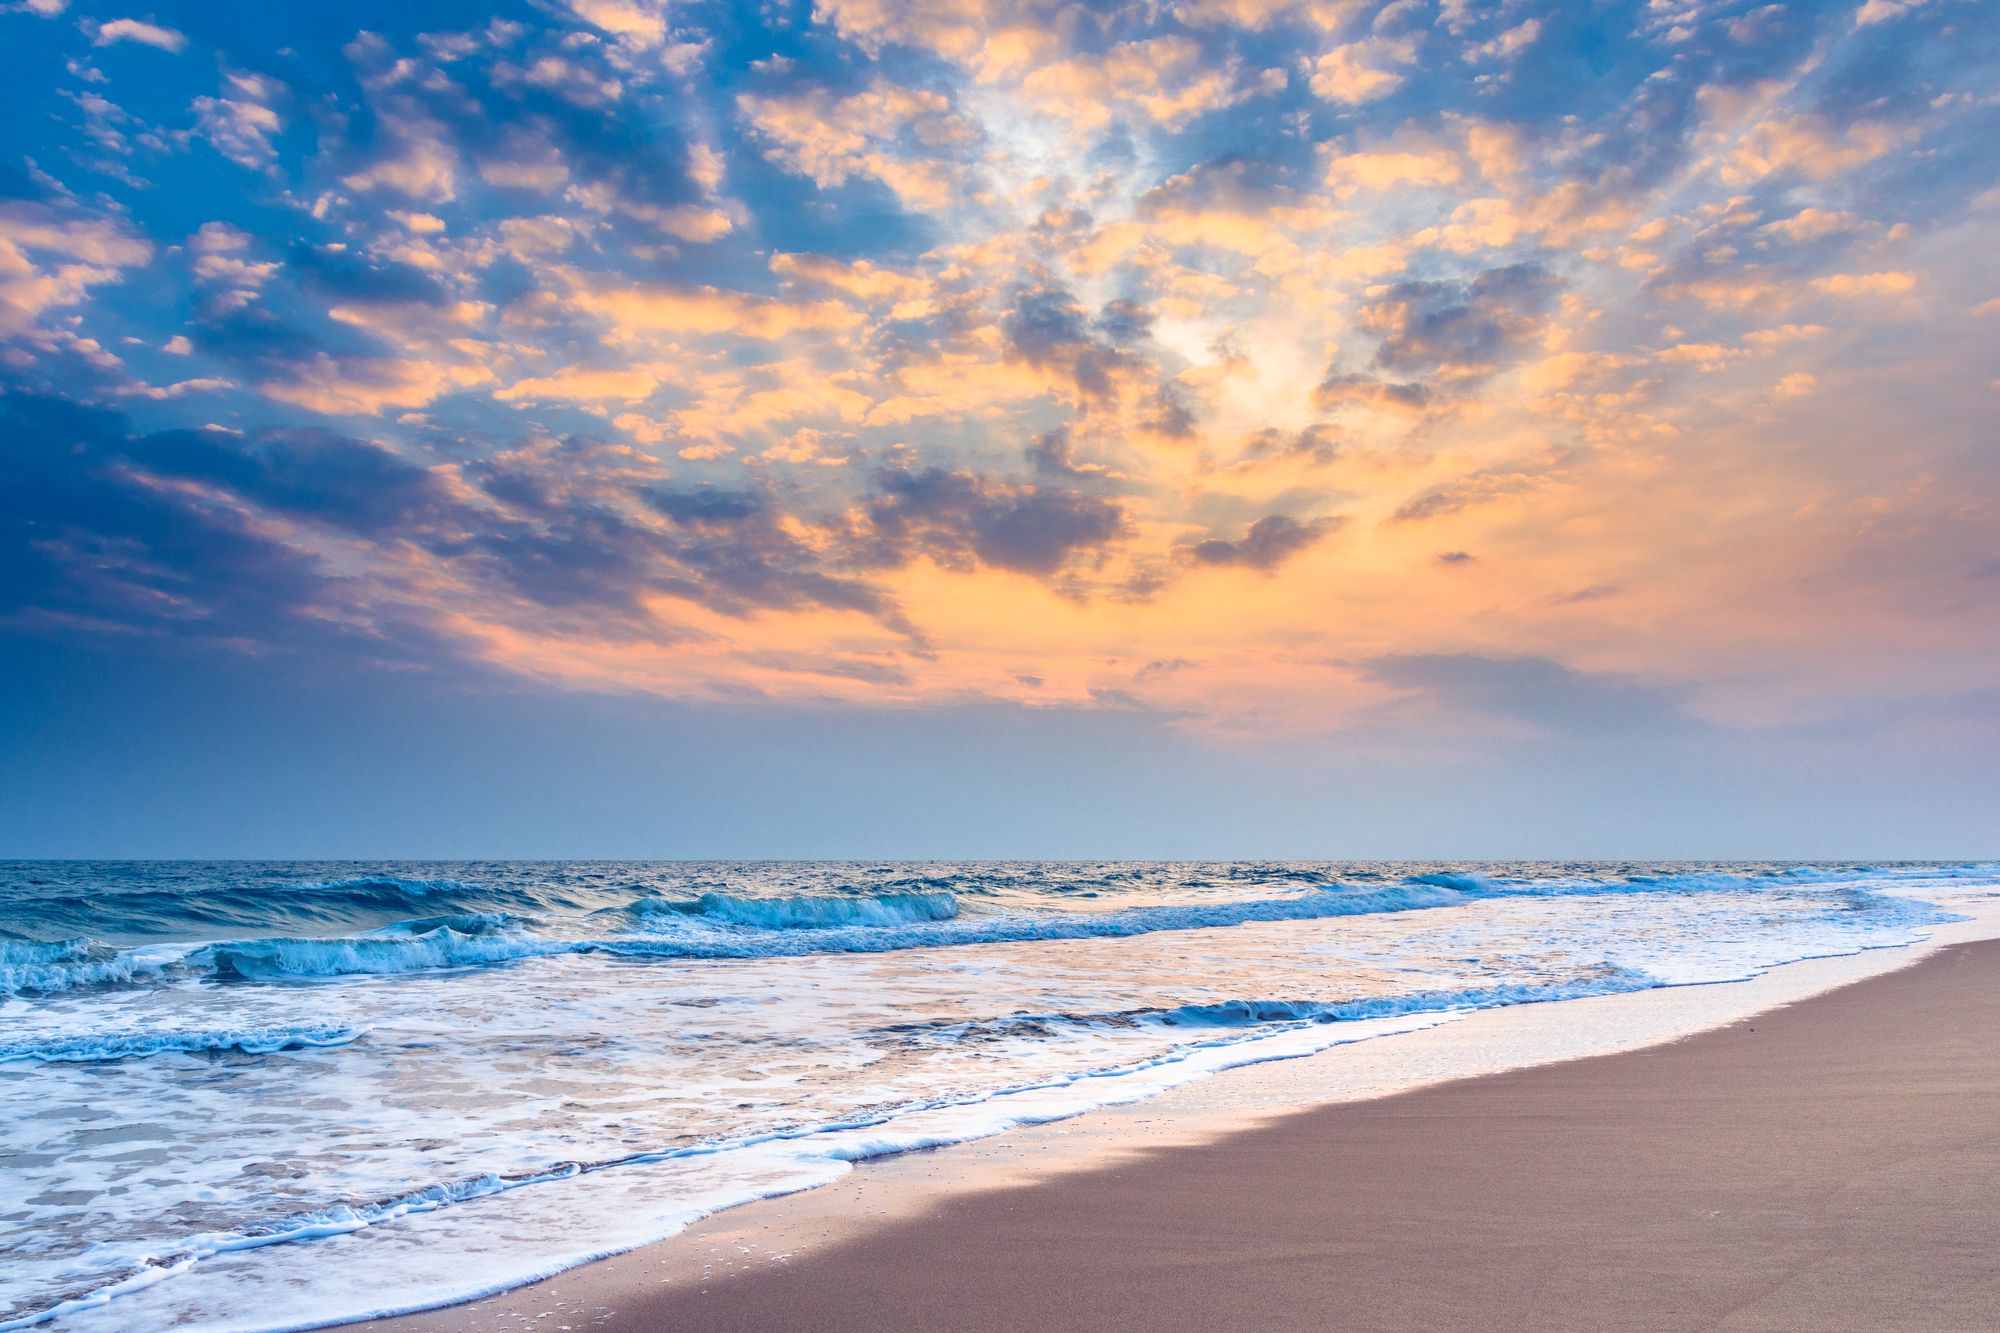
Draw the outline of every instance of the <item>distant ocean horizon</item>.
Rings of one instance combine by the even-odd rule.
[[[717,1208],[825,1183],[868,1156],[976,1137],[1146,1095],[1233,1065],[1304,1055],[1364,1035],[1364,1020],[1427,1022],[1477,1009],[1735,980],[1806,958],[1907,945],[2000,887],[2000,862],[1323,862],[0,861],[0,1141],[13,1197],[0,1221],[0,1328],[299,1328],[470,1297],[658,1238]]]

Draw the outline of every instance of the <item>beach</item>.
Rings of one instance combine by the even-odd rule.
[[[1118,1152],[1100,1163],[991,1173],[987,1185],[926,1191],[927,1154],[906,1155],[856,1172],[888,1183],[839,1207],[834,1190],[732,1210],[670,1241],[465,1306],[358,1326],[379,1333],[563,1325],[622,1333],[656,1329],[1479,1328],[1976,1329],[2000,1326],[2000,1006],[2000,941],[1955,944],[1904,967],[1666,1044],[1445,1083],[1284,1116],[1212,1138]]]
[[[1631,1239],[1622,1258],[1562,1240],[1565,1226],[1606,1238],[1691,1207],[1617,1166],[1644,1149],[1668,1177],[1732,1142],[1725,1127],[1667,1133],[1637,1113],[1735,1113],[1763,1126],[1808,1123],[1863,1146],[1796,1169],[1812,1187],[1915,1150],[1842,1119],[1868,1089],[1966,1085],[1897,1071],[1944,1033],[1983,1040],[1979,1002],[1915,989],[1883,1010],[1939,1031],[1797,1034],[1753,1062],[1769,1088],[1699,1062],[1658,1094],[1618,1082],[1779,1016],[1815,1015],[1893,972],[1929,979],[1939,948],[2000,936],[2000,866],[1990,864],[748,863],[270,863],[19,868],[0,888],[46,939],[0,942],[0,1130],[15,1189],[0,1239],[0,1327],[274,1333],[431,1311],[406,1330],[679,1326],[691,1312],[740,1327],[979,1326],[978,1320],[1165,1324],[1175,1310],[1279,1326],[1334,1298],[1303,1277],[1322,1268],[1347,1302],[1409,1270],[1441,1301],[1464,1253],[1495,1252],[1551,1289],[1560,1254],[1630,1293],[1676,1238]],[[1491,1169],[1487,1235],[1425,1199],[1469,1188]],[[1718,1217],[1768,1212],[1795,1184],[1756,1181]],[[1588,1139],[1602,1162],[1570,1178],[1564,1152]],[[101,902],[62,891],[80,878],[120,888]],[[1488,1107],[1527,1078],[1543,1100]],[[1979,1060],[1938,1055],[1937,1070],[1974,1077]],[[1862,1081],[1822,1107],[1803,1092],[1839,1084]],[[1720,1101],[1677,1103],[1681,1083]]]

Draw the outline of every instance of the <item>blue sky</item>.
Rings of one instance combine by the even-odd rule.
[[[1791,4],[1208,0],[1159,5],[652,4],[125,7],[29,0],[0,9],[0,641],[9,687],[0,709],[0,854],[1335,855],[1991,855],[2000,636],[1999,335],[2000,16],[1972,0]]]

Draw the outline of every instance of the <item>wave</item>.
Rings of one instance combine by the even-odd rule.
[[[1502,898],[1771,889],[1785,881],[1728,875],[1696,874],[1608,881],[1505,880],[1456,872],[1432,872],[1390,886],[1322,888],[1282,898],[1136,907],[1100,912],[1032,910],[962,917],[954,894],[938,892],[846,897],[751,898],[713,892],[692,900],[640,899],[617,911],[636,930],[597,938],[537,933],[538,918],[503,912],[460,913],[407,920],[361,936],[286,936],[120,951],[86,938],[47,943],[0,940],[0,994],[47,994],[79,987],[192,977],[269,982],[470,968],[559,955],[592,954],[631,959],[750,959],[1002,944],[1125,938],[1157,933],[1431,910]],[[1922,927],[1960,919],[1930,903],[1888,895],[1855,882],[1852,876],[1791,884],[1824,892],[1829,910],[1867,913],[1881,927]]]
[[[1426,885],[1472,895],[1487,895],[1503,891],[1502,883],[1488,876],[1467,872],[1431,872],[1407,877],[1403,882],[1414,885]]]
[[[431,916],[439,919],[512,909],[535,910],[543,905],[540,895],[520,890],[498,890],[460,879],[364,875],[333,880],[246,884],[205,890],[178,903],[178,909],[196,919],[211,918],[222,924],[254,923],[265,928],[300,930],[324,926],[362,926],[399,917]]]
[[[299,893],[370,891],[381,894],[402,895],[421,898],[443,893],[476,893],[481,891],[479,886],[454,879],[423,879],[370,875],[330,881],[304,882],[288,886],[285,891]]]
[[[759,898],[711,892],[689,902],[650,898],[636,901],[628,910],[642,917],[667,913],[762,930],[785,930],[860,927],[874,928],[951,920],[959,914],[957,898],[948,891],[898,893],[874,896],[811,896]]]
[[[1325,1000],[1257,998],[1091,1013],[1057,1012],[1013,1014],[987,1021],[897,1024],[881,1029],[885,1034],[957,1044],[995,1038],[1022,1037],[1046,1038],[1065,1032],[1153,1027],[1199,1031],[1209,1029],[1228,1031],[1327,1024],[1558,1001],[1652,989],[1672,984],[1643,970],[1607,962],[1576,976],[1547,981],[1418,991],[1386,996]]]
[[[163,973],[171,963],[157,950],[119,950],[93,939],[75,938],[51,942],[0,940],[0,994],[51,993],[87,986],[115,984],[151,979]]]
[[[19,934],[44,937],[102,937],[120,941],[214,939],[225,935],[278,933],[305,935],[367,929],[401,918],[501,910],[534,912],[575,906],[559,886],[484,886],[461,879],[411,877],[385,874],[306,879],[251,868],[149,865],[125,877],[94,866],[57,876],[9,879],[0,871],[0,920],[28,927]]]
[[[46,995],[90,987],[196,978],[258,982],[301,981],[355,975],[390,975],[490,965],[526,958],[592,951],[594,942],[543,938],[523,933],[503,914],[447,918],[454,926],[416,920],[374,935],[325,938],[276,937],[185,946],[153,946],[121,951],[94,940],[80,939],[48,943],[0,941],[0,995]]]
[[[1761,876],[1750,876],[1719,872],[1702,872],[1667,875],[1634,875],[1619,879],[1528,879],[1500,877],[1469,871],[1433,871],[1407,877],[1403,883],[1450,889],[1473,897],[1544,897],[1666,892],[1728,891],[1788,884],[1812,883],[1837,877],[1831,873],[1801,867],[1794,871]]]
[[[1460,903],[1464,895],[1431,887],[1319,892],[1290,899],[1129,909],[1098,914],[1066,913],[960,918],[949,894],[907,894],[883,898],[741,899],[715,893],[690,902],[642,899],[628,907],[644,933],[602,938],[569,939],[528,933],[521,918],[490,914],[412,920],[364,936],[267,938],[220,942],[176,950],[171,961],[142,967],[138,951],[119,952],[86,940],[14,947],[70,951],[60,966],[23,967],[14,991],[54,991],[92,984],[193,974],[248,981],[279,981],[439,970],[566,954],[604,954],[628,958],[763,958],[825,953],[875,953],[927,947],[1125,937],[1150,933],[1423,909]],[[0,970],[0,984],[18,980]]]
[[[717,931],[679,913],[649,919],[647,935],[592,942],[591,949],[629,957],[729,958],[790,956],[813,953],[889,952],[912,948],[1129,937],[1153,933],[1419,910],[1462,904],[1467,896],[1454,890],[1425,886],[1319,891],[1290,898],[1135,908],[1099,913],[1046,913],[966,918],[860,930],[838,927],[787,930],[767,937]]]
[[[1559,1001],[1658,988],[1669,983],[1638,969],[1608,963],[1588,974],[1556,981],[1428,991],[1337,1001],[1241,1000],[1181,1007],[1152,1014],[1147,1017],[1165,1026],[1235,1028],[1279,1024],[1330,1023]]]
[[[576,943],[494,931],[468,933],[442,926],[408,937],[276,938],[213,944],[194,950],[184,959],[187,967],[212,973],[215,977],[259,981],[325,978],[349,975],[381,975],[477,966],[576,951]]]
[[[1407,877],[1403,883],[1449,889],[1471,898],[1560,897],[1665,893],[1727,892],[1824,887],[1871,898],[1884,898],[1878,886],[1914,878],[1928,879],[1968,877],[1974,868],[1927,868],[1926,874],[1914,876],[1904,871],[1867,868],[1844,870],[1812,866],[1799,866],[1757,874],[1742,874],[1723,871],[1698,871],[1667,874],[1633,874],[1620,878],[1508,878],[1467,871],[1433,871]]]
[[[406,937],[424,935],[440,929],[447,929],[459,935],[496,935],[522,930],[534,924],[537,918],[505,912],[476,912],[426,917],[393,923],[373,933],[382,937]]]
[[[79,1063],[109,1061],[173,1053],[188,1054],[234,1051],[257,1056],[291,1050],[340,1046],[360,1038],[363,1030],[330,1024],[219,1030],[189,1030],[100,1034],[0,1043],[0,1063],[31,1061],[50,1063]]]

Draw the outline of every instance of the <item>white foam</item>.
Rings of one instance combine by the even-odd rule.
[[[958,899],[948,891],[857,896],[806,896],[762,898],[719,893],[705,893],[691,904],[667,903],[669,909],[708,920],[767,930],[783,930],[898,926],[950,920],[958,915]],[[634,907],[648,908],[662,900],[644,900]]]
[[[355,975],[385,975],[486,965],[573,951],[574,946],[562,941],[494,932],[464,933],[444,925],[409,937],[378,936],[323,939],[271,938],[208,945],[187,954],[185,965],[247,980],[310,979]]]
[[[259,1056],[289,1050],[345,1045],[363,1035],[358,1029],[318,1023],[264,1028],[205,1030],[173,1030],[79,1034],[0,1043],[0,1063],[23,1061],[90,1063],[158,1055],[232,1051]]]

